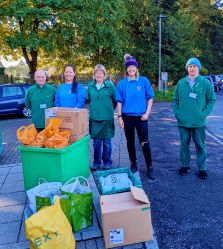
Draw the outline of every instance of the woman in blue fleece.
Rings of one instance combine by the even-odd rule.
[[[82,108],[85,104],[86,95],[86,91],[82,84],[78,82],[76,82],[76,72],[74,66],[71,64],[67,64],[64,71],[65,83],[63,84],[57,89],[55,97],[55,106],[58,107],[78,108]]]
[[[126,72],[126,77],[120,81],[119,81],[116,92],[116,96],[118,115],[119,123],[120,127],[124,129],[127,142],[127,147],[131,164],[131,170],[134,172],[138,170],[135,145],[135,128],[137,133],[143,152],[147,168],[147,177],[152,180],[156,178],[153,171],[152,162],[151,151],[149,142],[148,137],[148,120],[153,102],[153,98],[154,94],[150,81],[145,77],[139,76],[138,67],[138,63],[135,58],[128,54],[124,56],[125,60]]]

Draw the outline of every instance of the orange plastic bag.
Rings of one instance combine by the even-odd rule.
[[[42,132],[46,138],[49,138],[55,134],[59,132],[59,126],[62,122],[62,120],[61,119],[53,118],[52,118],[49,120],[49,124],[47,126]]]
[[[63,148],[69,145],[68,141],[69,141],[70,132],[68,131],[61,131],[63,132],[59,132],[53,135],[52,137],[48,138],[46,142],[45,143],[45,148]]]
[[[17,132],[17,137],[20,142],[25,145],[29,145],[30,144],[35,140],[37,133],[37,131],[34,125],[35,124],[32,124],[28,126],[23,126],[18,129]]]

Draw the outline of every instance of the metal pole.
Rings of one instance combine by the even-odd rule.
[[[163,91],[162,90],[161,74],[161,37],[162,33],[161,26],[161,21],[162,19],[160,14],[159,17],[159,80],[158,84],[159,92]]]

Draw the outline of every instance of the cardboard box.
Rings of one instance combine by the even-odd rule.
[[[65,129],[70,131],[71,132],[71,136],[74,136],[82,134],[87,134],[88,132],[88,109],[74,108],[52,107],[54,108],[49,108],[45,110],[45,123],[47,126],[49,118],[55,117],[59,118],[63,120],[62,124],[59,126],[60,130],[61,130]]]
[[[71,135],[69,139],[69,143],[72,143],[77,141],[81,139],[87,135],[88,135],[88,132],[86,132],[81,134],[75,135]]]
[[[100,198],[101,216],[102,218],[103,234],[106,248],[109,248],[126,245],[147,241],[152,240],[152,227],[151,222],[150,203],[147,196],[143,190],[139,188],[132,186],[131,188],[131,192],[125,192],[116,194],[108,195],[102,195]]]

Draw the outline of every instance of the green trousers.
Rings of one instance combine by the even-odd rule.
[[[194,128],[180,127],[179,128],[181,142],[180,151],[180,160],[183,167],[190,167],[190,145],[191,137],[192,137],[196,150],[197,161],[197,165],[199,170],[206,170],[206,155],[205,136],[205,127]]]

